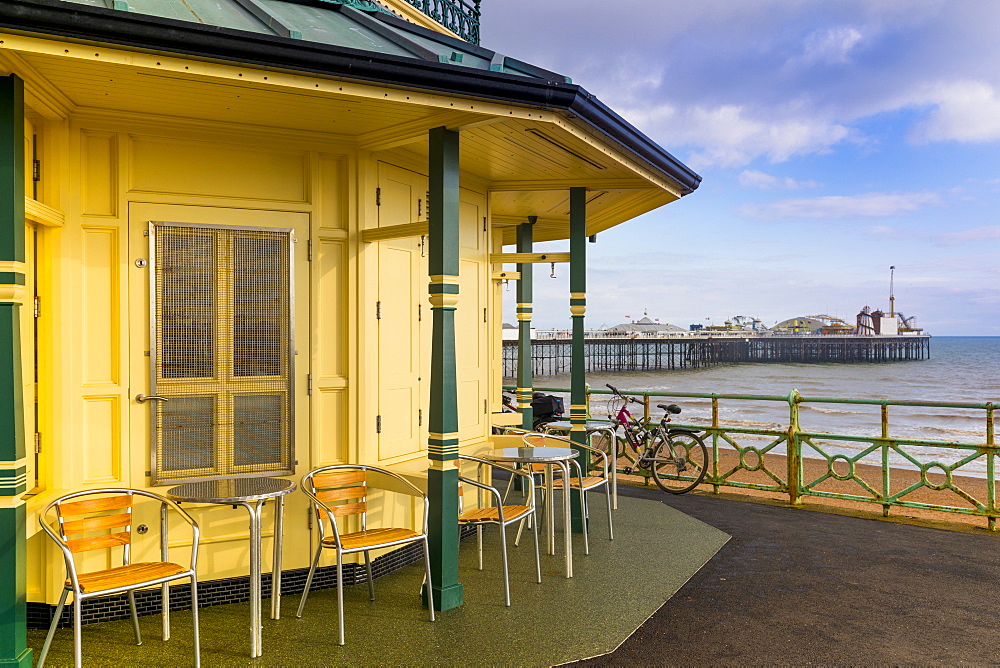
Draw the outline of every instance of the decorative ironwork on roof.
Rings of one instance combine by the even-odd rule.
[[[466,0],[406,0],[412,5],[437,22],[460,37],[474,44],[480,44],[480,34],[481,0],[474,0],[471,4]]]

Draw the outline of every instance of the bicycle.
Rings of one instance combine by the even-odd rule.
[[[669,426],[671,416],[681,413],[681,408],[675,404],[657,406],[665,411],[663,416],[655,426],[645,425],[628,410],[628,403],[642,403],[632,397],[627,397],[609,383],[607,387],[616,395],[612,402],[621,401],[621,406],[609,413],[609,419],[616,428],[622,426],[623,435],[616,438],[615,449],[613,454],[609,443],[605,451],[616,461],[620,458],[626,458],[631,464],[617,470],[626,475],[631,475],[636,469],[647,470],[660,489],[670,494],[681,494],[689,491],[701,483],[707,473],[708,453],[702,438],[693,430]]]

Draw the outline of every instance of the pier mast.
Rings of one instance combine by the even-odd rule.
[[[894,273],[895,265],[890,266],[890,293],[889,297],[890,305],[890,317],[895,319],[896,315],[894,305]]]

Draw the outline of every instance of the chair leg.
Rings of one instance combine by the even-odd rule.
[[[531,523],[533,533],[535,553],[536,563],[536,567],[537,583],[541,584],[542,580],[541,578],[540,559],[538,532],[538,522],[535,521]]]
[[[544,517],[545,508],[544,501],[544,487],[536,489],[536,493],[540,493],[541,499],[536,502],[536,512],[524,520],[519,524],[518,531],[515,538],[514,545],[518,547],[521,538],[524,525],[524,521],[527,521],[529,527],[533,527],[536,522],[542,522],[542,517]],[[541,510],[538,510],[539,506],[541,506]],[[538,516],[539,511],[542,515]]]
[[[308,573],[304,589],[296,615],[297,618],[301,618],[306,600],[309,593],[314,575],[323,547],[319,545],[316,552]]]
[[[609,533],[609,540],[614,540],[613,529],[612,507],[611,494],[611,488],[609,483],[605,481],[605,488],[607,500],[608,511]]]
[[[431,574],[431,567],[428,541],[425,536],[422,542],[424,554],[425,566],[426,589],[427,601],[430,614],[430,621],[435,621],[435,616],[433,598],[433,594]]]
[[[499,526],[501,537],[501,550],[504,588],[505,594],[505,606],[510,607],[509,577],[506,534],[505,526],[501,523]]]
[[[191,594],[192,618],[194,637],[194,649],[195,667],[200,668],[200,643],[199,620],[199,613],[197,583],[196,576],[192,575],[191,580]]]
[[[344,619],[343,590],[343,584],[342,579],[343,575],[342,564],[342,555],[338,547],[337,554],[337,593],[338,615],[338,632],[339,630],[338,644],[342,646],[345,644]]]
[[[582,514],[582,523],[585,547],[585,555],[589,555],[589,531],[588,527],[589,521],[589,505],[586,491],[584,491],[581,486],[580,495],[580,499]]]
[[[82,603],[79,597],[75,596],[73,604],[74,610],[74,662],[75,668],[82,668],[82,612]]]
[[[136,646],[142,646],[142,641],[141,634],[138,621],[134,593],[133,591],[128,591],[128,598],[135,642]]]
[[[170,640],[170,600],[169,585],[165,582],[161,587],[162,630],[162,636],[164,641]]]
[[[64,589],[56,609],[55,614],[49,629],[40,654],[38,664],[38,668],[43,667],[52,641],[69,593],[69,589]]]
[[[375,600],[375,594],[371,566],[370,553],[367,551],[364,552],[365,566],[370,598],[371,602]]]
[[[478,559],[478,568],[482,571],[484,567],[483,562],[483,529],[481,524],[476,526],[477,537]]]

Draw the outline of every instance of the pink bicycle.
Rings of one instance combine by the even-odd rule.
[[[694,431],[669,425],[672,416],[681,412],[681,408],[674,404],[657,406],[666,412],[656,425],[645,425],[629,412],[628,403],[641,403],[635,399],[624,395],[616,388],[610,384],[606,386],[616,395],[610,405],[609,418],[616,428],[621,425],[623,432],[616,439],[616,452],[611,454],[609,446],[606,451],[616,459],[625,458],[630,463],[617,470],[626,475],[631,475],[637,470],[648,470],[654,481],[663,491],[673,494],[681,494],[689,491],[701,483],[706,474],[708,465],[708,451],[701,437]]]

